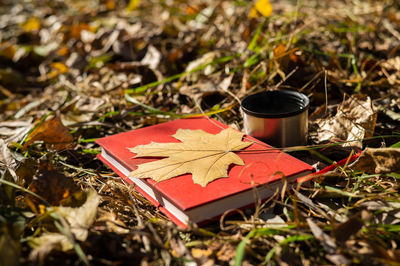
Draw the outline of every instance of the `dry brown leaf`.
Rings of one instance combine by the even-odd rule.
[[[362,147],[361,139],[372,136],[376,125],[377,113],[370,98],[363,95],[354,95],[344,100],[338,108],[337,113],[335,116],[328,119],[321,119],[315,120],[319,127],[317,139],[317,142],[332,141],[339,139],[349,141],[348,145],[353,146]]]
[[[60,206],[57,209],[57,213],[64,217],[68,222],[71,227],[70,230],[74,234],[75,238],[81,241],[85,241],[88,235],[88,230],[90,226],[94,223],[96,216],[97,212],[97,208],[100,202],[100,197],[95,190],[92,189],[87,192],[86,201],[83,205],[77,208]]]
[[[100,201],[100,197],[95,190],[88,190],[87,195],[86,202],[81,206],[77,208],[58,206],[55,211],[66,220],[69,226],[68,230],[72,233],[77,240],[81,241],[85,241],[88,235],[88,231],[94,222],[96,217],[98,205]],[[53,232],[45,232],[37,237],[30,238],[28,243],[33,248],[29,256],[31,260],[37,260],[42,261],[45,256],[53,250],[61,250],[65,252],[74,248],[73,244],[69,238],[65,234]]]
[[[68,177],[54,169],[46,161],[40,163],[39,168],[28,187],[31,191],[39,195],[52,205],[67,205],[71,206],[75,205],[76,200],[78,205],[81,201],[76,199],[79,195],[80,189],[78,185],[74,182],[72,178]],[[35,204],[41,204],[42,202],[34,196],[27,195],[25,200],[28,200]]]
[[[238,151],[247,147],[253,143],[249,142],[242,142],[243,134],[230,128],[228,128],[215,135],[199,130],[178,129],[173,137],[181,141],[181,143],[151,143],[147,145],[141,145],[128,149],[132,152],[136,154],[136,157],[169,157],[164,159],[142,164],[140,164],[136,170],[130,173],[130,176],[141,178],[151,178],[158,182],[191,172],[194,183],[199,184],[204,187],[210,182],[219,178],[228,176],[227,170],[230,164],[244,165],[243,160],[233,152]]]
[[[40,125],[35,128],[29,135],[26,142],[23,147],[25,150],[29,145],[35,141],[40,140],[45,142],[45,143],[50,145],[53,149],[58,151],[74,147],[73,146],[73,136],[69,132],[68,128],[63,125],[61,119],[57,116],[56,116],[44,122]]]
[[[367,221],[371,219],[371,213],[366,210],[363,210],[351,216],[347,221],[337,225],[334,231],[334,235],[337,241],[341,243],[343,243],[349,239],[352,235],[354,235],[359,232],[359,230],[363,227],[366,222]]]
[[[352,170],[353,169],[369,173],[384,174],[384,173],[399,172],[400,170],[400,148],[366,148],[355,162],[349,166]]]

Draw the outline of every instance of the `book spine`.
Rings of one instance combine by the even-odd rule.
[[[178,219],[171,213],[166,209],[155,199],[148,194],[139,187],[135,185],[135,190],[138,192],[152,204],[157,208],[177,225],[181,227],[182,229],[186,229],[187,225],[183,223]],[[134,184],[134,182],[126,176],[120,171],[101,156],[101,154],[98,154],[97,157],[100,160],[110,168],[119,176],[126,182],[130,184]]]

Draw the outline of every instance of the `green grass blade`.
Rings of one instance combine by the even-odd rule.
[[[266,19],[265,17],[258,26],[254,35],[248,47],[248,50],[255,52],[255,47],[256,49],[257,42],[261,33],[261,31],[265,23]]]
[[[234,57],[235,56],[226,56],[224,57],[215,59],[212,62],[201,65],[189,71],[186,71],[166,78],[162,80],[153,82],[133,89],[128,89],[124,92],[127,94],[136,93],[142,93],[146,91],[150,88],[155,87],[162,84],[168,83],[175,80],[183,77],[196,72],[200,71],[204,69],[208,66],[210,65],[214,65],[231,61]]]
[[[249,240],[252,232],[249,232],[246,237],[239,243],[236,250],[236,254],[234,260],[234,266],[241,266],[242,264],[243,259],[245,254],[245,250],[247,243]]]

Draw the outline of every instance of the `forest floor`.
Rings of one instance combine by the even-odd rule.
[[[368,1],[348,0],[316,1],[215,1],[207,0],[181,1],[99,0],[29,1],[0,0],[0,265],[53,265],[57,264],[132,265],[259,265],[320,265],[325,264],[398,265],[400,258],[400,206],[399,193],[400,169],[400,3],[394,0]],[[246,96],[259,91],[285,89],[302,92],[310,98],[308,143],[291,154],[315,166],[318,170],[344,159],[344,165],[276,195],[263,204],[204,226],[181,229],[96,158],[101,148],[93,142],[99,138],[180,118],[207,115],[238,129],[243,129],[240,101]],[[360,153],[359,161],[349,162],[353,155]]]

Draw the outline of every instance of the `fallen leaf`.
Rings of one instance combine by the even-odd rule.
[[[33,181],[29,184],[28,189],[35,193],[39,195],[52,205],[54,206],[64,204],[64,202],[69,202],[71,197],[77,197],[73,195],[81,190],[75,183],[72,178],[68,177],[54,169],[46,162],[41,162],[38,170],[34,176]],[[43,203],[35,197],[27,195],[26,199],[34,203],[38,204]]]
[[[60,206],[56,208],[56,212],[63,217],[68,223],[70,232],[72,232],[75,238],[80,241],[85,241],[87,237],[89,227],[94,223],[97,213],[97,209],[100,199],[96,191],[90,189],[87,193],[86,202],[81,206],[76,208]],[[29,244],[33,249],[30,254],[29,258],[32,260],[37,260],[42,261],[45,256],[53,250],[57,250],[68,251],[74,248],[74,246],[70,239],[64,234],[56,232],[46,232],[37,237],[33,237],[29,239]]]
[[[61,206],[57,208],[57,213],[64,217],[68,222],[70,226],[71,231],[77,239],[81,241],[85,241],[87,237],[89,227],[94,223],[96,216],[97,212],[97,208],[101,199],[95,190],[88,190],[85,203],[81,206],[76,208],[72,207],[67,207]]]
[[[347,221],[340,224],[336,227],[334,231],[334,235],[336,239],[336,241],[343,243],[348,240],[351,236],[356,234],[364,225],[366,220],[367,221],[371,218],[371,214],[366,210],[363,210],[359,212],[350,217]]]
[[[44,122],[36,127],[29,135],[26,140],[26,142],[23,147],[24,150],[31,144],[36,141],[43,141],[56,151],[72,148],[73,146],[73,138],[68,129],[63,125],[61,120],[58,116],[54,116],[54,117]]]
[[[138,8],[139,4],[140,4],[140,0],[130,0],[126,8],[126,10],[130,12]]]
[[[272,12],[272,6],[269,1],[270,0],[257,0],[250,12],[248,16],[250,17],[248,18],[257,18],[259,15],[260,14],[265,17],[267,17],[271,16]]]
[[[44,257],[52,251],[52,250],[57,249],[64,251],[72,250],[73,245],[66,236],[59,233],[52,233],[48,232],[44,233],[39,237],[34,238],[29,240],[29,245],[33,248],[29,256],[29,260],[36,260],[43,261]]]
[[[142,164],[140,164],[136,170],[130,173],[130,176],[141,178],[151,178],[158,182],[187,173],[192,173],[192,177],[195,184],[199,184],[204,187],[210,182],[219,178],[228,176],[227,170],[230,164],[244,165],[243,160],[233,152],[243,149],[251,145],[251,142],[242,142],[243,134],[230,128],[228,128],[215,135],[199,130],[177,129],[179,130],[172,136],[183,143],[151,143],[147,145],[141,145],[128,149],[137,155],[135,157],[169,157],[164,159]]]
[[[67,72],[68,72],[68,67],[64,64],[66,63],[58,62],[54,62],[50,64],[51,70],[50,74],[49,72],[48,74],[48,78],[53,78],[57,76],[58,75],[63,74]]]
[[[364,172],[371,173],[381,174],[395,172],[400,172],[400,148],[366,148],[361,154],[357,160],[349,166],[352,169]]]
[[[36,31],[40,29],[40,22],[37,17],[32,17],[27,20],[27,21],[22,24],[23,29],[27,32]]]
[[[362,147],[362,139],[373,135],[376,123],[377,113],[369,97],[361,95],[354,95],[344,100],[338,108],[335,116],[327,119],[316,119],[319,129],[318,128],[316,139],[319,142],[334,141],[338,139],[348,141],[347,145],[352,146]]]

